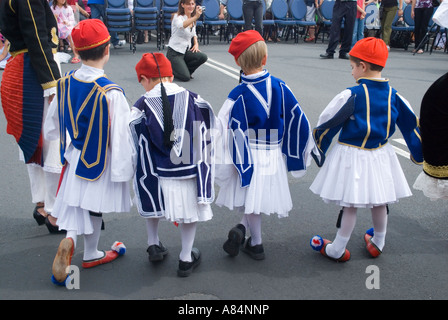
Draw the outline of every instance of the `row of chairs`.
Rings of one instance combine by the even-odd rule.
[[[136,49],[136,35],[138,32],[155,30],[157,38],[157,46],[159,50],[164,48],[164,43],[171,30],[171,15],[178,10],[178,0],[134,0],[134,15],[132,15],[130,10],[127,5],[127,0],[106,0],[106,24],[110,31],[121,33],[129,34],[133,40],[130,45],[134,53]],[[229,33],[236,34],[238,30],[241,30],[244,24],[242,8],[242,0],[228,0],[227,4],[228,20],[219,20],[220,5],[219,0],[202,0],[201,5],[206,7],[201,20],[197,23],[198,32],[204,44],[209,42],[209,37],[218,27],[220,40],[225,39],[229,40]],[[298,42],[299,28],[309,28],[316,25],[316,21],[305,21],[306,7],[304,0],[273,0],[271,5],[272,19],[264,19],[262,24],[270,29],[276,30],[280,27],[284,27],[288,38],[289,34],[293,33],[295,41]],[[264,9],[264,17],[266,12],[265,2],[262,1]]]
[[[177,11],[179,0],[134,0],[134,15],[126,5],[128,0],[106,0],[106,23],[110,31],[129,34],[132,40],[130,46],[134,53],[136,49],[136,34],[139,32],[156,30],[157,46],[159,50],[164,48],[164,43],[171,31],[171,15]],[[304,29],[302,33],[306,35],[310,27],[317,27],[316,42],[319,34],[323,32],[322,43],[325,38],[325,33],[328,34],[332,21],[332,15],[334,0],[325,0],[320,9],[322,19],[317,25],[316,21],[305,21],[306,7],[304,0],[273,0],[270,9],[273,18],[263,20],[263,26],[268,29],[268,34],[282,28],[285,41],[292,34],[296,43],[299,39],[300,29]],[[236,35],[243,27],[244,23],[242,7],[243,0],[227,0],[227,20],[220,20],[218,17],[220,10],[219,0],[202,0],[201,5],[206,7],[201,20],[197,24],[198,33],[204,44],[209,42],[209,37],[214,31],[219,30],[220,39],[230,40],[230,34]],[[411,17],[411,6],[405,6],[404,11],[404,24],[397,26],[398,14],[395,18],[392,28],[394,32],[409,33],[414,32],[414,21]],[[366,7],[366,29],[370,28],[374,20],[378,18],[379,11],[376,5],[372,3]],[[263,1],[263,17],[266,17],[266,8],[265,1]]]
[[[316,26],[316,21],[305,21],[305,18],[307,10],[304,0],[273,0],[270,9],[273,17],[270,19],[263,18],[263,26],[268,28],[268,35],[271,31],[275,32],[280,28],[284,28],[284,32],[286,41],[291,33],[294,35],[295,42],[298,42],[299,29],[301,28],[305,29],[305,35],[310,27]],[[244,25],[242,6],[243,0],[228,0],[226,8],[227,8],[228,18],[226,22],[220,22],[221,28],[226,28],[226,38],[229,39],[228,34],[236,34],[238,30],[241,30]],[[217,11],[212,5],[212,11],[209,11],[208,3],[215,1],[213,0],[203,0],[203,3],[206,7],[204,22],[205,26],[205,33],[208,37],[209,32],[206,28],[210,28],[214,25],[208,21],[212,20],[216,21],[215,26],[218,22],[216,20],[219,13],[219,5]],[[265,1],[262,1],[263,7],[263,17],[266,17],[266,6]]]
[[[138,32],[146,32],[156,31],[157,47],[159,50],[163,48],[166,30],[171,30],[171,14],[177,11],[178,7],[178,0],[134,0],[133,15],[127,3],[128,0],[105,0],[106,12],[106,24],[109,30],[118,33],[123,33],[130,36],[130,48],[135,54],[136,48],[136,40]]]

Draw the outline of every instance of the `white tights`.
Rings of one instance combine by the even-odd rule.
[[[193,223],[180,223],[179,226],[181,234],[181,238],[182,248],[179,257],[179,259],[186,262],[192,262],[191,254],[195,238],[196,231],[197,227],[197,223],[195,222]],[[159,218],[147,218],[146,221],[148,240],[148,245],[158,245],[159,243],[158,230]]]
[[[261,226],[261,214],[257,214],[251,213],[253,214],[244,214],[244,215],[240,223],[245,226],[246,230],[249,230],[251,235],[251,243],[249,243],[253,246],[258,245],[262,243]]]
[[[341,257],[345,251],[346,247],[356,223],[357,208],[349,207],[344,207],[340,227],[333,242],[326,247],[326,254],[331,257],[336,259]],[[378,206],[371,209],[373,227],[374,229],[374,238],[373,236],[372,241],[381,251],[384,246],[387,226],[387,209],[386,204],[382,206]]]
[[[92,216],[91,214],[90,218],[93,226],[93,234],[84,235],[84,251],[83,260],[89,260],[96,259],[100,258],[104,256],[103,252],[98,250],[98,246],[99,240],[101,234],[102,216]],[[77,232],[72,230],[73,231],[67,231],[66,238],[72,238],[74,243],[75,249],[77,244]]]

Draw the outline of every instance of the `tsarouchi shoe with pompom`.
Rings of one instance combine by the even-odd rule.
[[[342,256],[338,258],[334,258],[327,255],[325,250],[327,245],[331,243],[331,241],[324,239],[321,236],[317,235],[313,237],[312,237],[310,241],[311,246],[315,251],[319,251],[322,255],[334,261],[339,262],[345,262],[349,260],[350,258],[350,253],[346,248]]]

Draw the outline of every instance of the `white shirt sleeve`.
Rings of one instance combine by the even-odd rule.
[[[49,106],[44,123],[43,129],[44,137],[47,140],[58,140],[60,136],[59,127],[58,105],[58,101],[57,96],[55,96]]]
[[[134,150],[129,128],[130,112],[130,107],[123,93],[118,90],[111,90],[106,93],[109,103],[109,108],[111,125],[110,136],[110,146],[111,176],[111,180],[114,182],[125,182],[131,180],[134,174],[134,168],[132,159]]]
[[[329,103],[323,111],[319,117],[318,121],[317,126],[319,126],[334,117],[335,114],[341,109],[351,96],[352,95],[351,90],[347,89],[340,93],[335,96]]]

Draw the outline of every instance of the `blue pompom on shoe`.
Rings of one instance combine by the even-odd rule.
[[[117,241],[112,245],[111,249],[117,252],[120,256],[125,254],[126,250],[126,248],[124,244],[121,242]]]
[[[322,237],[318,235],[316,235],[312,237],[310,241],[310,244],[313,249],[313,250],[317,251],[321,251],[322,248],[324,244],[324,241]]]
[[[374,228],[371,228],[367,230],[366,233],[367,234],[373,237],[374,235]]]

